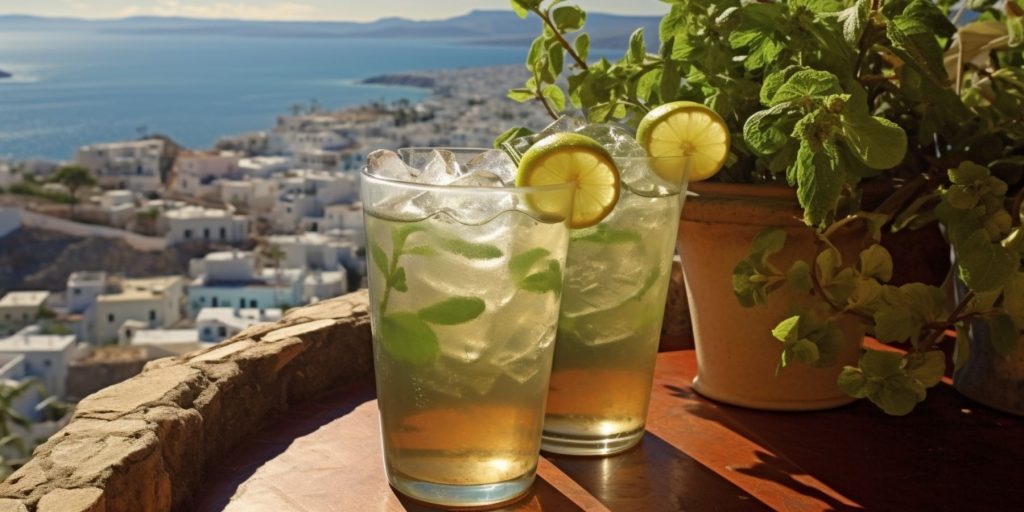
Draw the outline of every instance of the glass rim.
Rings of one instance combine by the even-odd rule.
[[[555,192],[575,188],[574,182],[524,187],[518,186],[485,187],[479,186],[465,187],[407,181],[384,177],[371,174],[365,165],[361,171],[361,175],[365,179],[382,183],[386,185],[429,192],[476,194],[523,194],[545,192]]]

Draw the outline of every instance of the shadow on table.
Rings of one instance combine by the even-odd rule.
[[[654,434],[647,432],[639,445],[626,452],[607,458],[589,458],[544,454],[546,458],[612,511],[641,511],[650,512],[690,510],[741,511],[770,510],[766,505]]]
[[[928,398],[906,417],[889,417],[865,400],[832,410],[808,412],[765,412],[717,403],[695,394],[687,383],[684,387],[665,385],[670,395],[679,399],[686,412],[717,423],[763,448],[754,453],[759,460],[752,467],[731,469],[775,483],[828,504],[838,510],[856,510],[793,477],[806,473],[867,510],[1024,510],[1024,496],[1020,491],[1020,460],[1024,460],[1024,421],[970,402],[955,392],[949,384],[941,384],[928,391]]]
[[[199,510],[223,510],[228,504],[240,485],[248,481],[262,465],[282,454],[295,439],[311,434],[323,426],[352,412],[356,407],[376,398],[372,381],[353,385],[343,393],[330,392],[307,403],[291,408],[287,411],[268,418],[264,421],[265,428],[254,433],[243,443],[221,459],[230,462],[217,465],[211,468],[202,502],[196,504]]]

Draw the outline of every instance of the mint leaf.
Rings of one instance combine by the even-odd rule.
[[[390,280],[388,259],[384,250],[378,245],[374,241],[370,241],[371,258],[378,269],[385,277],[385,279]]]
[[[543,96],[549,101],[556,112],[562,112],[565,108],[565,96],[563,91],[558,85],[552,84],[547,84],[542,90]]]
[[[446,325],[456,325],[470,321],[478,317],[486,308],[484,301],[475,297],[453,297],[419,310],[417,314],[420,319],[431,324]]]
[[[627,60],[637,64],[641,64],[644,62],[646,55],[646,50],[644,38],[644,30],[642,27],[635,30],[631,35],[629,39],[627,58]]]
[[[813,284],[810,267],[807,263],[801,260],[796,260],[787,273],[787,281],[790,286],[799,291],[808,292],[813,288]]]
[[[390,279],[391,285],[396,291],[401,292],[407,292],[408,288],[406,279],[406,275],[404,267],[398,267],[395,272]]]
[[[838,17],[839,22],[843,24],[843,36],[845,41],[851,45],[855,46],[859,46],[861,37],[868,22],[870,12],[871,0],[857,0],[853,5],[846,9],[839,12]]]
[[[945,372],[945,354],[940,350],[933,350],[923,353],[912,353],[907,356],[907,374],[916,379],[926,388],[932,387],[939,383]]]
[[[831,72],[808,69],[804,69],[794,73],[776,90],[767,103],[768,107],[787,102],[803,103],[814,97],[843,93],[838,78]]]
[[[556,296],[560,294],[562,285],[562,274],[558,261],[550,260],[547,269],[532,274],[518,282],[518,287],[525,291],[539,293],[554,292]]]
[[[893,308],[882,308],[875,312],[873,316],[874,322],[874,334],[877,339],[885,343],[901,342],[907,340],[916,334],[920,326],[913,318],[909,311],[902,309],[891,307]]]
[[[776,339],[785,343],[795,343],[799,338],[799,329],[800,315],[795,315],[781,321],[772,331],[772,334]]]
[[[502,257],[503,253],[498,247],[488,244],[479,244],[466,241],[461,239],[449,238],[443,238],[438,241],[438,246],[442,249],[448,252],[470,259],[493,259]]]
[[[818,346],[814,343],[806,339],[799,339],[793,344],[792,349],[795,356],[800,362],[807,364],[812,364],[818,361],[819,357],[819,353]]]
[[[580,33],[576,38],[574,42],[574,47],[578,56],[586,62],[589,52],[590,39],[588,33]]]
[[[732,283],[734,294],[741,305],[748,308],[760,303],[764,302],[765,295],[763,291],[763,285],[759,286],[751,281],[751,277],[757,274],[757,270],[752,265],[749,260],[742,260],[734,267],[732,275]]]
[[[954,367],[956,371],[964,366],[970,356],[971,346],[971,339],[969,335],[969,329],[966,324],[961,323],[956,326],[956,341],[953,355]]]
[[[982,292],[1000,288],[1018,269],[1018,257],[1003,247],[990,241],[986,231],[976,231],[960,244],[955,246],[958,258],[959,275],[966,285],[971,289],[978,292]]]
[[[807,224],[813,226],[822,225],[834,210],[840,198],[844,181],[844,175],[836,146],[831,142],[827,142],[821,151],[814,152],[807,140],[802,140],[796,162],[797,193],[800,204],[804,210],[804,219]]]
[[[925,395],[924,387],[914,379],[905,378],[901,379],[890,379],[880,388],[876,394],[869,395],[869,399],[881,408],[885,413],[895,416],[903,416],[910,413],[917,404],[924,399]]]
[[[551,18],[557,28],[563,32],[569,32],[581,29],[585,23],[586,13],[580,7],[573,5],[566,5],[556,8],[552,13]]]
[[[892,278],[893,272],[893,261],[889,252],[881,245],[875,244],[860,252],[860,271],[863,276],[874,278],[882,282],[887,282]]]
[[[859,160],[871,169],[882,170],[889,169],[901,163],[907,151],[907,136],[903,129],[894,123],[886,119],[868,115],[864,106],[850,106],[857,102],[848,101],[840,118],[842,125],[841,135],[843,140]]]
[[[523,127],[513,127],[500,134],[494,141],[492,147],[496,149],[504,149],[503,144],[508,141],[518,138],[528,136],[533,134],[533,131]],[[510,155],[517,164],[521,155]]]
[[[868,380],[859,369],[849,366],[845,366],[837,378],[837,386],[844,392],[854,398],[865,398],[868,393]]]
[[[787,236],[784,229],[774,228],[767,228],[758,233],[752,242],[751,251],[752,253],[760,256],[763,262],[765,257],[769,256],[778,252],[785,246]]]
[[[796,73],[807,68],[795,66],[789,66],[779,71],[777,71],[766,76],[762,84],[760,92],[760,102],[766,106],[772,106],[772,100],[780,88]]]
[[[755,113],[748,118],[743,127],[743,136],[750,148],[760,155],[765,156],[773,154],[781,150],[790,139],[789,134],[792,130],[792,124],[794,120],[792,115],[793,107],[787,104],[781,104]]]
[[[514,280],[518,281],[525,277],[531,268],[542,259],[551,253],[546,249],[540,247],[531,249],[512,257],[508,264],[510,273]]]
[[[394,313],[383,315],[380,321],[380,332],[377,339],[388,353],[397,360],[408,364],[421,365],[433,362],[440,354],[438,338],[431,328],[415,314],[409,313]]]
[[[1020,336],[1019,332],[1010,316],[1006,314],[1000,314],[989,318],[985,319],[988,329],[989,338],[993,347],[998,354],[1004,357],[1008,356],[1015,352]]]
[[[870,378],[877,378],[882,379],[894,376],[903,375],[903,370],[902,366],[903,358],[902,354],[894,352],[874,350],[868,350],[865,351],[860,360],[860,369]]]
[[[437,255],[437,251],[433,247],[424,245],[425,246],[417,246],[409,248],[404,250],[404,254],[408,255],[427,256],[425,257],[433,256]]]

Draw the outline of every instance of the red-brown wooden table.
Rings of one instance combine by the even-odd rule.
[[[944,383],[929,392],[928,400],[907,417],[889,418],[866,402],[827,411],[807,413],[771,413],[718,404],[694,394],[689,385],[696,371],[693,351],[660,353],[646,435],[640,446],[618,456],[601,459],[543,456],[532,494],[506,510],[574,511],[782,510],[787,511],[835,510],[1024,511],[1024,419],[1006,415],[967,401]],[[429,510],[396,495],[387,484],[381,462],[376,404],[371,382],[294,409],[276,419],[215,468],[197,498],[197,509],[256,512]]]

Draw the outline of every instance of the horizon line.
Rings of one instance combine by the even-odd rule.
[[[0,12],[0,18],[29,18],[42,20],[67,21],[100,22],[122,21],[144,19],[203,21],[224,21],[247,22],[276,23],[346,23],[369,24],[376,23],[387,20],[397,20],[417,22],[444,21],[469,15],[476,12],[491,13],[514,13],[511,9],[472,9],[463,13],[441,18],[412,18],[401,16],[384,16],[371,20],[335,19],[316,20],[312,19],[275,19],[249,18],[226,18],[204,17],[148,15],[139,15],[116,17],[101,17],[93,18],[70,16],[51,16],[21,13],[17,12]],[[588,11],[588,15],[602,15],[616,17],[647,18],[661,18],[661,16],[652,14],[625,14],[596,11],[592,12]]]

